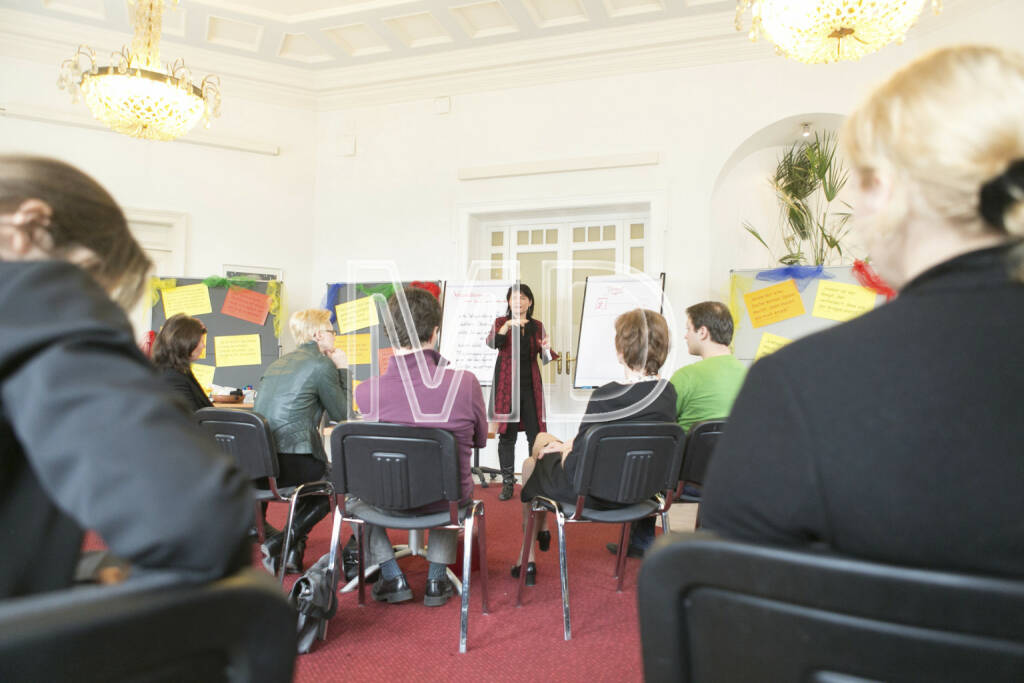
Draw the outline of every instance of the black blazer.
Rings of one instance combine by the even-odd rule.
[[[58,262],[0,262],[0,443],[0,599],[60,588],[70,584],[82,543],[82,529],[96,530],[115,554],[130,561],[137,576],[149,570],[166,570],[184,580],[205,581],[222,576],[246,562],[245,534],[252,520],[250,482],[221,450],[194,425],[193,418],[177,408],[170,393],[157,380],[151,365],[136,347],[125,315],[83,270]]]
[[[174,391],[177,396],[184,401],[191,412],[207,407],[212,407],[212,404],[190,371],[187,375],[172,368],[164,368],[158,371],[163,382]]]
[[[821,544],[839,552],[877,561],[1024,577],[1024,314],[1024,286],[1008,277],[1007,246],[971,252],[934,267],[907,284],[894,301],[851,321],[797,341],[753,364],[708,469],[701,524],[727,537],[780,544]]]

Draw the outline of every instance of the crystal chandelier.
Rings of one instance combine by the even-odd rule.
[[[755,42],[762,34],[776,45],[778,53],[805,63],[828,63],[843,60],[854,61],[892,42],[902,42],[907,32],[919,16],[926,0],[737,0],[736,29],[742,31],[742,16],[749,7],[753,11],[749,37]],[[941,11],[942,0],[932,0],[933,11],[937,14]]]
[[[134,34],[130,52],[126,46],[118,53],[111,53],[111,66],[98,66],[95,52],[87,46],[80,46],[74,56],[61,64],[58,86],[69,91],[76,103],[81,93],[97,120],[119,133],[152,140],[172,140],[191,130],[201,118],[208,127],[210,119],[220,115],[219,77],[207,75],[198,86],[193,83],[190,71],[180,59],[165,67],[161,64],[159,47],[164,0],[138,0],[135,7]],[[83,70],[83,57],[88,63]]]

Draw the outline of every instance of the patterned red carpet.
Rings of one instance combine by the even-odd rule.
[[[538,585],[525,588],[523,607],[515,607],[516,582],[508,575],[521,541],[519,496],[508,502],[498,502],[499,485],[484,489],[477,485],[476,497],[485,501],[490,599],[490,614],[480,615],[479,573],[473,572],[467,654],[458,654],[459,604],[457,596],[438,609],[422,605],[427,563],[421,556],[398,560],[414,592],[415,601],[394,605],[374,602],[367,591],[367,605],[359,607],[356,592],[340,595],[338,612],[330,624],[326,642],[317,643],[312,653],[298,657],[295,680],[301,682],[390,680],[403,681],[477,680],[484,681],[552,680],[571,681],[632,681],[643,680],[635,597],[638,560],[628,559],[623,593],[615,592],[614,557],[605,550],[605,543],[618,540],[618,526],[582,524],[568,526],[567,540],[573,640],[563,641],[556,540],[554,531],[550,552],[538,554]],[[306,558],[310,564],[327,551],[331,529],[327,518],[312,532]],[[272,523],[279,527],[283,521],[284,506],[274,505],[269,515]],[[398,544],[405,540],[402,532],[394,532],[391,539]]]

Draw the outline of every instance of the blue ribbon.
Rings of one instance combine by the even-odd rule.
[[[791,279],[795,281],[798,291],[803,292],[811,281],[817,278],[832,279],[836,276],[824,272],[824,266],[820,265],[814,266],[804,266],[796,265],[761,271],[755,276],[756,280],[775,282]]]
[[[340,299],[340,295],[342,288],[346,286],[344,283],[329,283],[323,307],[330,311],[330,321],[336,324],[336,311],[335,307],[338,303]]]

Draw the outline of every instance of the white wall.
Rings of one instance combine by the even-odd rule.
[[[946,28],[929,33],[912,32],[910,40],[854,63],[810,67],[775,57],[760,61],[610,77],[453,97],[451,114],[435,115],[432,100],[321,113],[229,98],[211,133],[280,145],[278,158],[184,144],[150,143],[100,131],[0,117],[0,148],[62,157],[95,175],[125,207],[188,213],[190,228],[184,276],[218,275],[224,262],[284,268],[289,311],[318,304],[326,281],[345,279],[347,262],[354,258],[395,259],[404,279],[464,277],[468,259],[459,214],[468,207],[569,203],[570,199],[622,196],[656,197],[663,202],[663,257],[670,299],[677,315],[692,301],[722,295],[728,268],[766,266],[761,247],[741,230],[738,218],[774,219],[773,199],[761,179],[774,169],[775,154],[758,151],[734,167],[715,195],[715,182],[730,155],[749,137],[775,121],[806,112],[845,112],[892,70],[933,46],[970,41],[1019,46],[1018,28],[1024,21],[1024,2],[984,0]],[[659,165],[471,181],[458,181],[457,169],[506,163],[657,151]],[[79,111],[55,85],[57,66],[1,57],[0,102]],[[341,156],[340,136],[356,136],[356,156]],[[764,217],[742,215],[750,207],[762,207]]]
[[[225,263],[284,268],[286,306],[289,311],[306,306],[314,299],[308,267],[312,259],[315,139],[314,132],[315,112],[237,100],[224,100],[222,117],[215,120],[209,133],[275,144],[282,149],[278,157],[190,144],[143,141],[104,131],[0,116],[0,150],[46,155],[66,160],[96,177],[124,207],[185,213],[189,221],[184,273],[165,274],[194,277],[221,275]],[[0,57],[0,101],[4,103],[80,114],[85,104],[71,105],[69,94],[56,88],[57,66]]]
[[[712,202],[715,181],[726,160],[745,139],[775,121],[805,112],[847,112],[877,83],[899,66],[932,47],[958,42],[984,42],[1019,47],[1017,28],[1024,20],[1024,3],[1006,0],[971,11],[951,28],[912,36],[903,46],[891,46],[857,63],[809,66],[778,58],[753,62],[621,76],[453,97],[451,114],[435,115],[432,100],[322,113],[316,137],[325,142],[317,163],[316,244],[312,272],[316,284],[342,279],[345,257],[392,258],[406,278],[455,278],[464,276],[468,257],[460,253],[459,209],[467,205],[548,202],[552,199],[632,194],[661,194],[668,197],[667,229],[663,252],[670,299],[677,315],[692,301],[722,295],[729,267],[766,267],[763,249],[740,228],[740,210],[759,205],[763,214],[750,219],[775,219],[772,193],[762,181],[774,168],[777,148],[739,164],[713,202],[729,210],[715,212]],[[648,151],[659,152],[660,164],[651,166],[459,182],[459,168]],[[339,136],[356,136],[358,153],[352,157],[338,156],[334,145]]]

